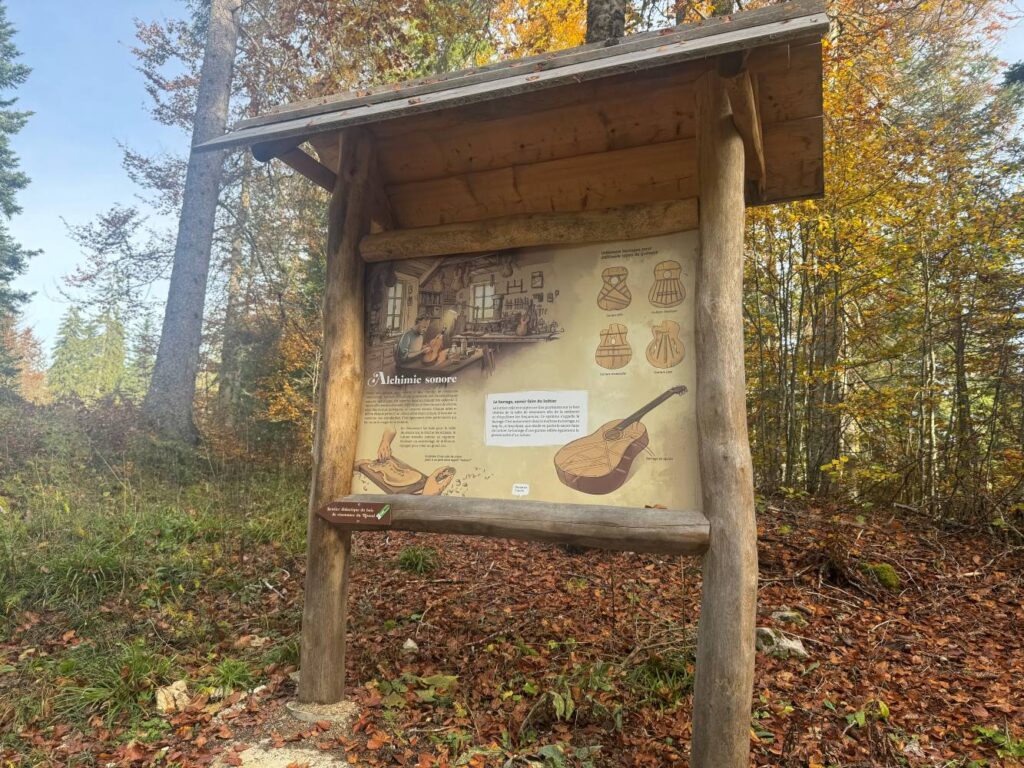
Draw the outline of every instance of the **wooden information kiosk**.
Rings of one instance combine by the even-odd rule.
[[[830,26],[821,0],[797,0],[786,4],[520,60],[285,106],[241,123],[202,150],[249,146],[259,160],[279,159],[330,192],[322,370],[309,517],[299,699],[327,704],[343,698],[348,575],[352,530],[390,529],[519,538],[643,552],[703,555],[703,592],[698,634],[692,761],[697,768],[737,768],[748,765],[757,587],[757,557],[752,474],[746,422],[742,302],[744,207],[819,196],[824,192],[821,40]],[[534,483],[509,483],[510,492],[454,495],[449,484],[460,465],[418,468],[391,455],[394,428],[361,427],[370,385],[398,382],[395,398],[411,397],[431,363],[446,375],[432,378],[449,398],[474,382],[457,410],[487,406],[487,450],[544,454],[544,476]],[[516,401],[483,389],[488,371],[507,372],[509,360],[538,360],[579,349],[586,376],[618,376],[556,396]],[[537,401],[554,403],[571,423],[553,440],[531,443],[501,418]],[[629,462],[654,439],[677,452],[675,465],[651,461],[643,470],[676,509],[645,509]],[[614,415],[592,435],[599,441],[629,440],[604,480],[589,478],[587,433]],[[658,247],[591,252],[578,246],[688,233],[670,246],[693,257],[664,256]],[[588,283],[578,294],[563,273],[570,263]],[[623,403],[604,415],[601,383]],[[382,432],[376,457],[359,456],[367,447]],[[630,325],[630,311],[645,312],[644,326]],[[583,309],[596,319],[582,330]]]

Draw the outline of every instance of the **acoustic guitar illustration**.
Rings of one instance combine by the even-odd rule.
[[[623,367],[629,363],[632,355],[632,350],[626,339],[627,329],[623,324],[613,323],[600,332],[601,341],[595,353],[595,360],[601,367],[614,370]]]
[[[669,260],[658,263],[654,269],[655,280],[649,292],[649,301],[654,307],[668,308],[681,304],[685,297],[685,290],[680,278],[682,267],[678,262]]]
[[[561,448],[554,457],[556,473],[563,484],[580,492],[597,495],[610,493],[621,487],[626,480],[635,457],[649,445],[647,429],[640,421],[644,416],[673,396],[685,394],[688,388],[681,385],[668,390],[625,419],[609,421],[590,435],[577,439]]]
[[[603,285],[599,293],[597,304],[602,310],[609,311],[621,310],[629,306],[632,297],[626,282],[628,271],[625,267],[607,267],[601,274]]]
[[[683,360],[685,353],[683,344],[679,337],[680,325],[674,321],[666,320],[652,328],[653,338],[646,349],[646,356],[651,365],[659,369],[667,369],[673,367]]]
[[[422,364],[432,365],[438,362],[439,356],[442,352],[443,338],[443,334],[438,334],[426,345],[421,357]]]

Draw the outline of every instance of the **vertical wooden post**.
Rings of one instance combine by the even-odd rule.
[[[352,535],[329,525],[317,516],[317,511],[325,502],[350,493],[355,454],[355,437],[358,428],[364,385],[364,270],[357,243],[369,232],[371,203],[369,177],[372,165],[372,148],[369,135],[359,129],[342,133],[339,169],[329,208],[326,285],[323,303],[323,347],[318,414],[314,445],[314,466],[308,513],[307,560],[298,699],[305,703],[334,703],[344,698],[348,576]]]
[[[716,72],[709,72],[698,86],[698,132],[700,219],[700,253],[696,279],[696,317],[697,419],[703,510],[711,525],[710,548],[704,559],[702,604],[698,631],[691,766],[695,768],[746,768],[749,763],[750,714],[754,667],[757,584],[757,557],[752,470],[746,417],[742,299],[744,221],[744,145],[733,123],[725,82]]]

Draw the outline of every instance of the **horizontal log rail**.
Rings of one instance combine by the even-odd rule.
[[[700,512],[692,511],[555,503],[535,501],[514,501],[444,496],[388,495],[350,495],[338,500],[347,503],[387,503],[391,505],[391,525],[386,530],[486,536],[547,542],[613,550],[676,555],[700,555],[708,549],[710,534],[709,522]],[[375,526],[367,526],[364,530],[383,530]]]
[[[531,246],[566,245],[616,241],[661,235],[696,229],[698,225],[698,206],[696,198],[639,204],[593,211],[521,214],[469,222],[380,232],[367,235],[360,244],[360,253],[365,262],[375,262],[444,255],[462,254]]]

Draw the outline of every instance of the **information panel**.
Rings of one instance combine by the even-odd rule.
[[[623,243],[557,248],[531,248],[485,255],[417,259],[372,265],[367,268],[366,383],[353,492],[440,495],[694,509],[700,508],[695,407],[693,284],[698,243],[696,231]]]

